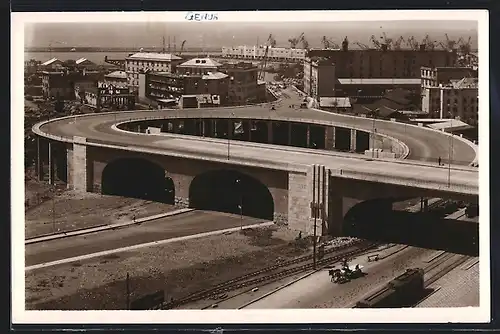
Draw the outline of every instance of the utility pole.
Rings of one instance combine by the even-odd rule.
[[[55,226],[56,226],[55,219],[55,187],[54,189],[54,193],[52,199],[52,219],[53,231],[54,233],[56,229]],[[50,169],[50,166],[49,167]]]
[[[449,159],[448,174],[448,187],[452,186],[451,185],[451,162],[453,154],[453,137],[452,126],[452,122],[450,119],[450,134],[451,134],[449,138],[450,141],[449,146],[449,156],[448,161]]]
[[[239,206],[240,214],[240,230],[242,230],[243,221],[242,214],[242,192],[241,179],[238,178],[236,181],[237,186],[238,184],[238,189],[240,197],[240,202],[238,208]]]
[[[313,269],[316,269],[316,221],[317,217],[316,204],[316,176],[317,166],[313,164],[313,197],[311,205],[314,220],[313,235]]]
[[[372,159],[374,158],[375,144],[375,116],[373,116],[372,129]]]
[[[126,310],[129,310],[130,308],[130,293],[129,278],[129,274],[127,271],[126,280]]]

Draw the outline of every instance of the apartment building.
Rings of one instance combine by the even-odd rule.
[[[175,72],[175,67],[183,62],[182,58],[172,54],[162,53],[151,53],[139,52],[141,53],[136,53],[129,56],[125,59],[125,69],[127,76],[127,81],[130,91],[134,93],[138,91],[139,83],[139,74],[146,71]]]
[[[336,74],[336,66],[330,58],[320,57],[308,57],[304,62],[304,91],[305,93],[319,102],[321,97],[335,97],[335,87],[337,79]]]
[[[463,78],[460,80],[453,80],[446,84],[441,83],[439,86],[427,87],[423,88],[422,101],[422,110],[429,114],[429,118],[436,118],[440,119],[447,118],[454,118],[459,119],[473,126],[478,126],[478,78]]]
[[[261,89],[259,89],[258,78],[258,67],[249,62],[240,62],[238,63],[227,63],[220,67],[221,72],[226,73],[229,77],[229,96],[228,94],[229,103],[234,104],[242,104],[251,102],[255,102],[262,96]]]
[[[139,98],[146,98],[157,101],[162,104],[178,101],[183,95],[197,95],[201,94],[208,95],[217,95],[221,105],[227,103],[229,84],[229,76],[220,72],[208,72],[205,74],[181,74],[165,72],[150,72],[141,75],[141,83],[139,91]]]
[[[441,84],[445,85],[449,84],[453,80],[459,80],[466,77],[473,78],[478,78],[478,70],[470,67],[437,67],[433,68],[429,67],[421,67],[421,88],[423,89],[427,87],[437,87]]]

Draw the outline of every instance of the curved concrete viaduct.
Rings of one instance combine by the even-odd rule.
[[[322,199],[327,215],[327,225],[323,226],[322,233],[339,234],[343,218],[342,201],[345,196],[362,200],[384,197],[389,198],[416,197],[451,197],[477,202],[478,192],[478,170],[467,166],[477,158],[474,145],[460,138],[420,127],[393,122],[338,115],[307,109],[284,108],[282,104],[276,111],[266,106],[238,108],[144,111],[84,115],[63,118],[37,124],[33,129],[34,133],[49,140],[49,166],[57,165],[66,178],[69,186],[81,191],[101,191],[106,168],[110,163],[125,159],[140,159],[152,162],[164,171],[164,176],[171,180],[172,189],[162,190],[174,192],[176,205],[185,206],[211,198],[222,198],[225,193],[216,191],[205,182],[201,190],[191,186],[197,178],[209,172],[228,171],[219,175],[231,175],[233,184],[245,177],[265,186],[271,196],[267,196],[264,191],[254,198],[242,198],[242,191],[236,187],[222,205],[235,207],[241,201],[248,203],[264,198],[271,198],[273,217],[264,217],[279,222],[288,223],[292,228],[311,233],[312,164],[322,164],[330,171],[331,175],[325,182],[328,190]],[[408,159],[414,161],[404,161],[377,159],[373,160],[359,155],[234,141],[230,142],[230,156],[228,156],[229,140],[206,139],[168,134],[150,135],[118,131],[114,125],[121,122],[166,118],[229,119],[259,119],[269,121],[283,121],[349,128],[370,132],[375,128],[378,134],[395,138],[405,143],[409,149]],[[452,146],[453,157],[463,165],[439,166],[433,161],[441,157],[445,160]],[[49,179],[52,179],[53,168],[49,168]],[[151,194],[159,189],[143,190]],[[131,177],[122,175],[124,182]],[[118,185],[120,180],[113,180]]]

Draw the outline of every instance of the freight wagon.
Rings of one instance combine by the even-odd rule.
[[[419,300],[424,291],[424,270],[420,268],[411,268],[413,269],[408,269],[402,274],[395,278],[387,284],[356,303],[355,308],[390,308],[409,307]]]

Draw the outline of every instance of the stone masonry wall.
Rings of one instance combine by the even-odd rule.
[[[86,142],[86,138],[80,137],[74,137],[75,142],[73,146],[72,172],[73,190],[85,192],[91,190],[89,186],[89,181],[92,181],[88,177],[89,172],[87,154],[87,147],[84,143]]]

